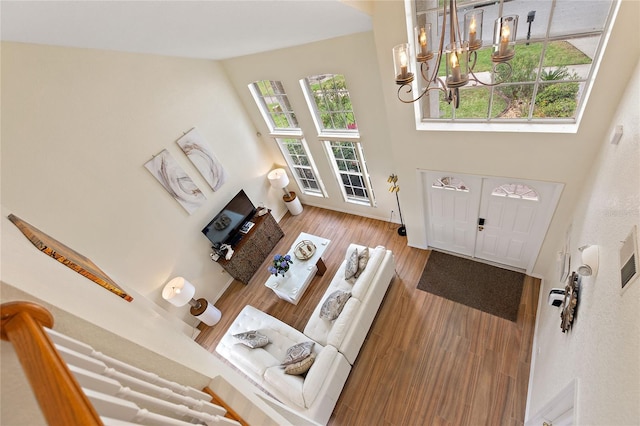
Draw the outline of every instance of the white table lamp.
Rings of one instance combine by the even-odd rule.
[[[297,215],[302,213],[303,209],[302,205],[295,192],[287,190],[287,186],[289,183],[289,179],[285,170],[280,167],[269,172],[268,176],[271,186],[277,189],[282,189],[284,193],[283,199],[289,210],[292,215]]]
[[[186,305],[187,303],[191,306],[190,313],[198,318],[202,322],[209,326],[217,324],[221,318],[221,312],[211,304],[205,298],[194,299],[195,291],[195,287],[188,281],[182,277],[176,277],[169,281],[163,289],[162,294],[163,298],[175,306],[180,307]]]

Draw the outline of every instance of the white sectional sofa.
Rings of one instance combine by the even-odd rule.
[[[369,249],[369,262],[356,280],[345,280],[345,272],[348,258],[356,248],[360,254],[365,247],[351,244],[347,250],[345,258],[305,327],[303,333],[275,318],[249,305],[243,309],[227,331],[216,348],[217,352],[285,405],[320,424],[327,423],[387,290],[395,272],[395,263],[393,253],[381,246]],[[287,353],[287,349],[296,344],[310,341],[315,342],[313,349],[316,359],[306,375],[286,375],[281,364]],[[320,310],[326,298],[336,290],[352,293],[336,320],[330,321],[320,317]],[[265,347],[252,349],[238,342],[234,335],[255,329],[268,337],[270,342]]]

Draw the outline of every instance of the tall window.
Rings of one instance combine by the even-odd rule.
[[[282,83],[278,81],[265,80],[252,83],[249,87],[268,126],[272,132],[281,129],[299,129],[298,121],[290,104]]]
[[[477,0],[458,0],[458,17],[460,21],[460,28],[464,28],[464,14],[476,7],[484,9],[483,47],[477,51],[477,61],[474,72],[483,82],[491,82],[489,72],[495,69],[497,81],[506,83],[495,87],[488,87],[471,83],[459,89],[460,105],[457,109],[446,101],[446,95],[442,91],[433,90],[419,102],[422,121],[434,123],[439,121],[553,124],[566,124],[577,123],[585,104],[594,76],[594,68],[602,56],[605,36],[612,23],[612,17],[617,0],[570,1],[566,0],[549,1],[529,0],[507,1],[479,5]],[[515,56],[510,62],[512,69],[511,76],[507,66],[499,65],[495,68],[491,60],[492,41],[494,22],[502,6],[502,16],[519,15],[516,41]],[[429,22],[433,28],[434,46],[439,45],[442,16],[442,2],[427,0],[407,0],[407,6],[412,8],[414,22]],[[444,59],[438,75],[445,75]],[[430,60],[430,69],[434,69],[436,60]],[[475,56],[471,53],[470,64]],[[409,39],[415,38],[412,32]]]
[[[358,203],[363,203],[370,204],[373,198],[370,193],[371,191],[365,167],[366,165],[360,143],[344,141],[326,141],[329,152],[333,160],[335,172],[338,177],[343,189],[343,194],[347,200]]]
[[[345,80],[344,75],[323,74],[305,78],[304,83],[306,93],[312,95],[312,102],[311,106],[319,133],[330,132],[344,132],[357,133],[357,126]]]
[[[283,85],[280,81],[264,80],[250,84],[249,88],[260,111],[291,171],[294,178],[304,194],[325,197],[326,193],[311,154],[304,139],[295,114],[284,89]]]
[[[319,135],[324,142],[327,153],[332,163],[334,174],[339,184],[345,201],[360,204],[374,205],[375,201],[367,171],[359,133],[347,85],[343,75],[331,74],[322,74],[305,78],[301,83]]]
[[[324,192],[320,182],[317,178],[316,168],[313,160],[308,153],[308,148],[304,139],[298,138],[275,138],[288,161],[289,166],[294,173],[297,182],[306,194],[313,194],[323,196]]]

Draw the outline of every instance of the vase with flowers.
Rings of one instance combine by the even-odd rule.
[[[276,276],[280,274],[284,277],[286,272],[289,270],[291,264],[293,263],[289,254],[285,255],[275,254],[272,264],[268,267],[268,271],[272,274]]]

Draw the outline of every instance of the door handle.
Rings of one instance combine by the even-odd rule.
[[[478,231],[483,231],[485,222],[485,219],[483,218],[479,218],[478,221]]]

